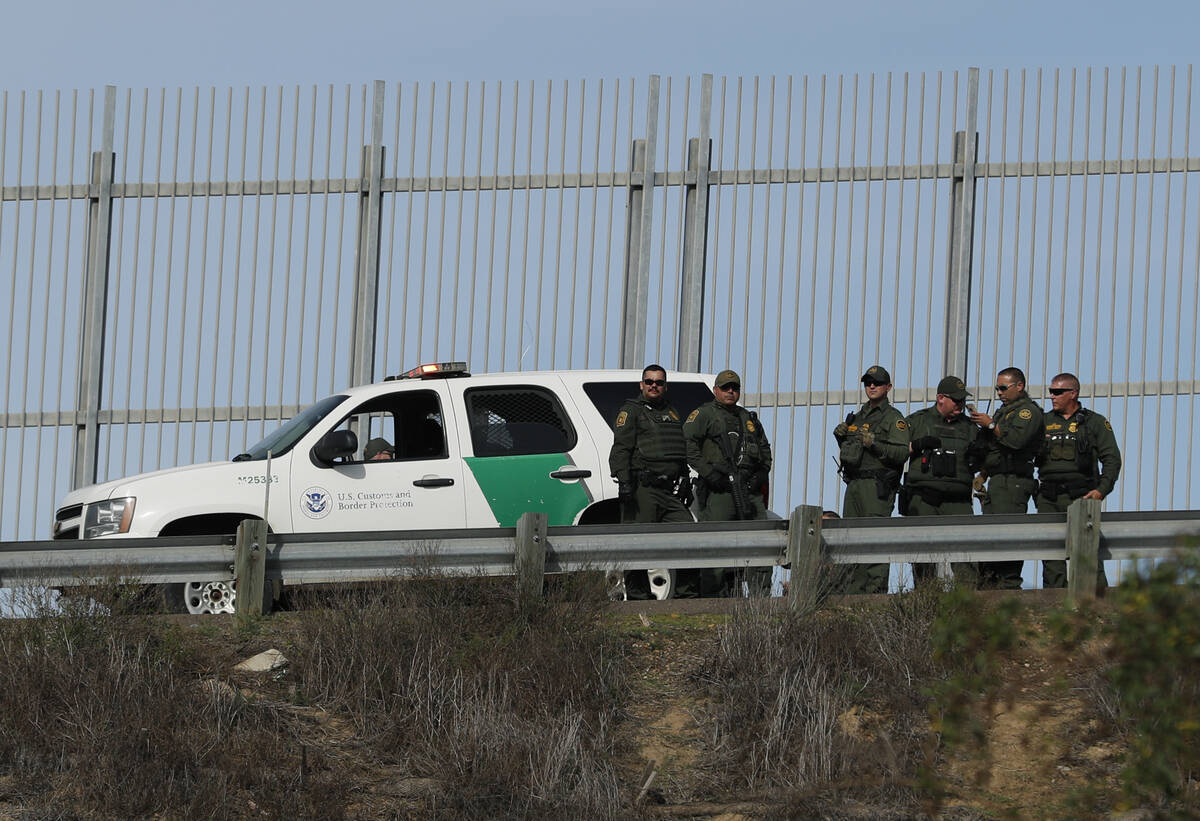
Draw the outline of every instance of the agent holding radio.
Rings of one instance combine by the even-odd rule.
[[[902,469],[908,456],[909,434],[903,414],[888,401],[887,396],[892,387],[891,376],[883,366],[873,365],[860,377],[867,401],[832,430],[839,447],[838,469],[846,485],[843,512],[844,517],[891,517],[900,482]],[[854,565],[849,577],[833,587],[835,593],[887,593],[890,567],[886,562],[867,565]]]
[[[961,379],[947,375],[938,383],[934,405],[909,415],[906,420],[910,435],[910,455],[898,501],[899,513],[906,516],[973,515],[972,484],[979,465],[974,454],[979,450],[972,447],[979,435],[979,429],[964,411],[966,398],[970,395]],[[976,563],[953,563],[952,568],[956,581],[974,588],[979,578]],[[936,565],[929,563],[913,563],[914,581],[936,577]]]

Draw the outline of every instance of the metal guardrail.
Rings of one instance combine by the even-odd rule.
[[[1071,538],[1071,514],[895,518],[820,521],[820,509],[802,506],[788,520],[656,525],[595,525],[571,527],[537,527],[537,514],[525,514],[534,529],[522,535],[522,527],[357,533],[269,535],[265,561],[265,577],[293,584],[358,581],[424,573],[514,575],[522,550],[539,556],[539,573],[646,568],[742,567],[792,564],[814,538],[820,564],[1034,560],[1063,558]],[[39,541],[0,543],[0,587],[32,582],[58,586],[117,576],[155,583],[234,579],[237,537],[188,536],[153,539],[118,539],[89,542]],[[1095,550],[1098,561],[1159,558],[1200,544],[1200,511],[1110,513],[1101,523],[1096,502],[1093,522],[1080,525],[1081,534],[1100,524]],[[808,532],[800,532],[795,523],[807,521]]]

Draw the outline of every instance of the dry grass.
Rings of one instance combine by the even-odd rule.
[[[55,808],[50,816],[30,809],[28,817],[94,818],[183,817],[232,818],[248,817],[339,818],[346,788],[328,774],[320,754],[309,758],[310,777],[301,784],[293,728],[286,713],[244,701],[234,688],[203,686],[203,660],[192,657],[169,626],[102,608],[68,603],[64,613],[0,621],[0,748],[0,806]]]
[[[302,697],[352,718],[359,735],[382,761],[399,768],[407,777],[435,779],[440,785],[422,810],[445,817],[502,818],[618,817],[627,808],[612,763],[612,726],[619,720],[625,685],[625,658],[616,638],[598,624],[606,593],[593,573],[552,591],[545,601],[519,604],[509,580],[452,581],[432,578],[363,590],[325,610],[309,610],[302,616],[297,660]]]
[[[814,612],[783,609],[752,601],[736,609],[719,635],[716,650],[695,676],[713,698],[708,718],[712,736],[705,762],[715,791],[787,792],[789,809],[784,817],[803,817],[806,811],[827,818],[834,807],[862,801],[908,810],[917,804],[911,785],[928,735],[928,699],[922,689],[938,672],[930,658],[929,634],[941,593],[933,586],[891,597],[876,607],[856,609],[829,608]]]
[[[617,638],[598,624],[606,603],[603,586],[585,577],[556,584],[544,602],[519,603],[506,580],[405,580],[307,602],[317,606],[279,622],[220,620],[239,649],[213,652],[212,643],[176,621],[139,615],[145,602],[122,589],[91,588],[98,598],[71,598],[62,613],[52,612],[32,595],[23,596],[30,618],[0,620],[0,799],[0,812],[31,818],[276,818],[407,817],[474,818],[627,817],[632,795],[620,787],[612,763],[612,729],[619,719],[625,684],[625,660]],[[281,680],[237,678],[230,662],[272,645],[284,646],[292,664]]]

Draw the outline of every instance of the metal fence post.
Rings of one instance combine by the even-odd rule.
[[[239,523],[236,537],[234,566],[237,591],[234,607],[237,616],[264,615],[270,612],[271,599],[264,597],[268,526],[266,520],[246,519]]]
[[[796,608],[807,608],[816,604],[819,596],[818,586],[821,568],[825,559],[821,535],[822,509],[816,506],[802,505],[795,508],[790,517],[788,533],[787,560],[791,567],[791,579],[789,587],[789,606]]]
[[[527,512],[521,516],[516,525],[514,563],[519,598],[522,602],[541,598],[545,563],[545,553],[546,535],[548,516],[544,513]]]
[[[712,74],[704,74],[701,81],[700,120],[700,137],[689,140],[688,147],[684,220],[677,357],[676,366],[678,370],[696,372],[700,370],[703,328],[703,316],[708,228],[708,218],[712,145],[710,130],[712,95]]]
[[[943,373],[957,375],[967,381],[969,327],[976,188],[976,165],[978,158],[978,140],[977,125],[978,111],[979,69],[972,67],[967,74],[965,129],[954,134],[954,175],[949,243],[945,355]]]
[[[378,306],[378,290],[382,216],[382,184],[384,160],[383,128],[385,81],[377,80],[374,84],[371,143],[362,149],[362,188],[360,192],[357,246],[352,349],[351,354],[351,376],[353,384],[360,385],[374,382],[375,346]]]
[[[643,366],[647,321],[649,286],[649,272],[651,249],[654,176],[660,91],[660,77],[652,74],[649,81],[645,139],[634,141],[631,152],[631,163],[627,207],[627,220],[620,357],[620,366],[624,368],[639,368]]]
[[[1095,598],[1097,590],[1101,513],[1101,501],[1094,499],[1077,499],[1068,507],[1066,552],[1068,560],[1068,599],[1073,602]]]
[[[105,86],[101,139],[102,149],[92,154],[86,251],[76,403],[81,415],[76,416],[72,480],[74,489],[97,480],[99,440],[99,416],[103,375],[104,346],[111,243],[113,178],[115,164],[114,145],[116,86]]]

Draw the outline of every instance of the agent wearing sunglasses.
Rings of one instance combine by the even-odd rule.
[[[971,413],[971,420],[981,428],[980,441],[984,447],[983,469],[975,481],[975,489],[981,501],[983,514],[1025,514],[1037,484],[1034,478],[1034,465],[1041,446],[1044,432],[1042,411],[1027,394],[1025,374],[1018,368],[1010,366],[997,374],[995,389],[1002,404],[994,417],[982,412]],[[980,562],[980,584],[981,588],[1021,589],[1023,561]]]
[[[1079,401],[1080,382],[1073,373],[1060,373],[1052,379],[1049,387],[1051,410],[1045,417],[1045,433],[1038,459],[1039,490],[1035,501],[1038,512],[1065,512],[1072,501],[1082,498],[1099,500],[1111,494],[1123,463],[1112,426],[1104,416],[1083,407]],[[1042,574],[1043,586],[1047,588],[1064,588],[1067,582],[1066,562],[1062,560],[1043,561]],[[1097,578],[1098,588],[1108,586],[1102,563],[1098,568]]]
[[[644,368],[639,386],[640,395],[625,401],[614,422],[614,437],[609,459],[611,475],[617,480],[623,522],[693,522],[694,518],[688,508],[691,501],[691,489],[681,417],[667,399],[667,373],[661,365],[651,364]],[[626,595],[631,599],[651,599],[647,573],[633,570],[625,575]]]
[[[971,395],[960,378],[950,375],[938,382],[934,404],[910,415],[906,419],[910,436],[910,455],[902,487],[899,492],[899,512],[906,516],[973,515],[972,485],[976,470],[972,446],[979,434],[979,429],[965,414],[965,399]],[[952,570],[957,581],[973,589],[977,583],[978,569],[975,563],[953,563]],[[936,578],[936,565],[932,563],[913,563],[914,580]]]
[[[767,513],[764,498],[772,462],[771,448],[757,415],[738,405],[743,382],[734,370],[723,370],[717,375],[713,388],[714,400],[695,409],[683,424],[689,464],[703,480],[696,495],[700,506],[698,518],[702,521],[721,521],[741,519],[766,519]],[[770,594],[772,567],[748,568],[746,576],[751,596],[766,596]],[[738,595],[741,586],[735,572],[723,572],[722,593]]]
[[[847,485],[843,510],[844,517],[887,517],[891,515],[900,483],[901,471],[909,456],[909,432],[903,414],[888,401],[887,395],[893,386],[890,375],[883,366],[873,365],[861,377],[867,401],[834,429],[833,434],[839,446],[839,471]],[[889,564],[855,565],[846,584],[837,586],[837,592],[852,593],[886,593],[888,585]]]

